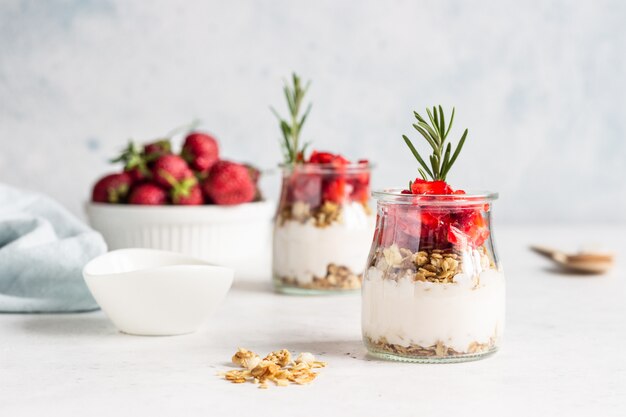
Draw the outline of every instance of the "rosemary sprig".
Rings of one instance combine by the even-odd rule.
[[[303,125],[307,118],[313,104],[309,103],[301,117],[300,112],[302,106],[304,97],[310,85],[309,80],[303,88],[300,77],[294,73],[292,75],[292,86],[285,83],[283,90],[287,101],[290,118],[287,120],[283,119],[273,107],[270,107],[271,111],[275,114],[279,121],[280,128],[283,136],[281,143],[285,164],[292,164],[300,162],[309,143],[300,143],[300,135]]]
[[[430,125],[418,112],[413,112],[418,122],[412,126],[424,137],[431,147],[433,151],[429,158],[430,168],[426,163],[413,144],[407,136],[403,135],[404,140],[421,167],[417,168],[420,175],[425,181],[429,177],[433,180],[441,180],[445,181],[448,173],[458,157],[467,137],[468,129],[465,130],[453,153],[451,143],[445,143],[453,123],[455,114],[455,109],[453,108],[448,124],[446,125],[445,115],[441,106],[433,106],[432,112],[430,108],[426,109],[430,123]]]

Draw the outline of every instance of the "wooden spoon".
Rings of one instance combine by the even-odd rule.
[[[561,267],[570,271],[599,274],[607,271],[613,266],[614,260],[613,254],[596,252],[579,252],[574,254],[570,254],[554,249],[541,246],[531,246],[531,250],[555,262]]]

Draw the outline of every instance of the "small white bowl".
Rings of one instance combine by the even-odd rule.
[[[100,306],[120,331],[131,334],[157,336],[184,334],[194,332],[204,324],[226,295],[233,281],[233,269],[211,265],[204,261],[177,253],[150,249],[123,249],[110,252],[93,259],[83,268],[83,276],[93,296]]]
[[[166,250],[183,253],[216,264],[234,268],[237,278],[268,279],[271,275],[272,220],[275,212],[275,204],[269,200],[232,206],[203,205],[199,206],[149,206],[94,203],[86,203],[86,210],[90,225],[102,234],[110,250],[126,248],[146,248]]]

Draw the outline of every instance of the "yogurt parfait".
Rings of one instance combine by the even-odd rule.
[[[374,229],[374,216],[368,204],[369,196],[369,164],[365,162],[351,164],[340,156],[327,153],[314,152],[306,163],[284,168],[282,195],[274,226],[273,263],[274,281],[276,288],[284,292],[354,290],[360,288],[362,276]]]
[[[403,137],[419,164],[420,177],[410,182],[408,189],[390,189],[374,192],[377,203],[377,223],[362,290],[362,329],[364,341],[371,354],[388,359],[418,362],[457,362],[477,359],[496,351],[501,340],[505,318],[505,279],[496,253],[491,226],[492,203],[497,197],[496,193],[480,192],[471,193],[453,189],[446,181],[446,175],[457,158],[467,136],[467,129],[455,149],[446,140],[451,127],[446,125],[443,110],[439,107],[428,111],[430,124],[416,112],[416,129],[424,135],[433,151],[428,165],[408,138]]]
[[[293,86],[286,86],[285,91],[291,115],[289,121],[279,118],[283,139],[284,160],[281,197],[275,220],[273,246],[273,279],[275,287],[279,292],[310,294],[361,289],[362,277],[372,238],[375,222],[373,213],[368,204],[370,196],[370,164],[365,160],[352,163],[338,154],[314,151],[306,157],[306,144],[300,143],[299,134],[310,109],[309,106],[301,117],[299,113],[306,88],[301,85],[299,77],[293,75]]]

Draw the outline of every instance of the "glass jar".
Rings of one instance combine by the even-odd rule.
[[[363,271],[374,230],[375,218],[369,205],[370,191],[370,167],[367,162],[341,165],[305,163],[283,167],[282,191],[274,225],[273,254],[273,281],[277,291],[286,293],[315,294],[334,292],[343,292],[360,289]]]
[[[478,359],[495,352],[499,345],[504,327],[505,311],[505,281],[496,251],[491,226],[491,207],[498,194],[485,193],[446,195],[421,195],[401,194],[400,190],[387,190],[373,193],[378,202],[376,229],[363,281],[362,296],[362,330],[364,342],[372,355],[386,359],[424,363],[468,361]]]

